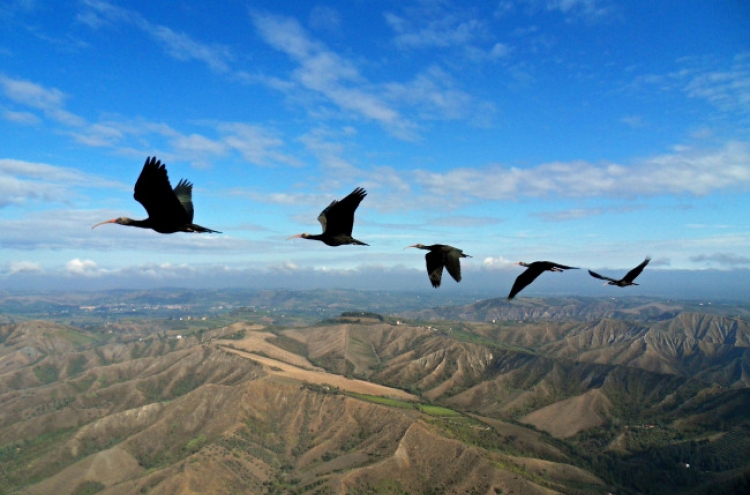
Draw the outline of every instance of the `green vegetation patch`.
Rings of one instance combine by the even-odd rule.
[[[464,418],[463,414],[457,411],[441,406],[425,404],[420,404],[391,398],[351,392],[348,392],[346,395],[360,400],[401,409],[406,409],[417,410],[422,413],[438,418]]]
[[[200,434],[198,437],[194,438],[187,442],[185,446],[185,450],[191,453],[197,452],[199,450],[204,446],[206,442],[206,438],[204,434]]]
[[[70,377],[74,377],[84,372],[87,362],[86,356],[80,354],[74,357],[71,357],[68,359],[67,374]]]
[[[417,407],[420,412],[436,417],[460,417],[464,416],[459,412],[448,408],[433,405],[419,404]]]
[[[49,384],[54,382],[59,379],[59,370],[55,364],[49,363],[45,363],[47,364],[42,364],[33,368],[33,371],[37,379],[43,384]]]
[[[0,489],[9,486],[13,487],[35,483],[50,476],[66,466],[60,464],[50,465],[40,469],[34,462],[66,441],[76,432],[74,428],[64,428],[43,433],[33,438],[18,440],[0,447],[0,464],[3,468],[0,472]],[[70,455],[65,461],[72,463],[75,459]]]
[[[67,341],[77,347],[98,342],[99,338],[95,335],[78,331],[72,328],[65,328],[67,329],[55,331],[55,335]]]
[[[388,406],[403,409],[416,409],[417,404],[410,402],[385,397],[349,392],[347,395],[354,398],[365,401]]]

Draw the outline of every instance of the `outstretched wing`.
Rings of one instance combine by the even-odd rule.
[[[425,255],[428,276],[434,288],[438,288],[441,283],[443,268],[443,257],[442,253],[431,251]]]
[[[533,266],[528,268],[522,273],[517,277],[508,296],[508,299],[512,299],[521,291],[527,286],[533,282],[544,270]]]
[[[328,221],[327,216],[329,212],[338,202],[338,200],[333,200],[330,205],[323,210],[318,217],[318,221],[319,221],[322,227],[323,232],[327,231],[326,230],[328,225]]]
[[[443,261],[448,272],[451,276],[456,282],[461,282],[461,275],[460,258],[461,252],[454,248],[450,249],[450,250],[443,253]]]
[[[152,221],[159,223],[188,223],[186,212],[175,193],[171,188],[165,165],[155,158],[148,157],[134,188],[134,199],[143,205]]]
[[[194,215],[194,212],[192,200],[192,192],[193,184],[182,178],[174,189],[174,192],[177,198],[184,209],[187,216],[187,223],[192,223]]]
[[[354,212],[367,194],[365,190],[361,188],[356,188],[353,192],[340,201],[335,200],[326,208],[321,213],[318,218],[323,228],[323,231],[331,235],[342,234],[351,236],[354,219]]]
[[[590,270],[588,270],[589,274],[593,277],[603,280],[609,281],[615,283],[619,282],[618,281],[618,280],[604,276]]]
[[[650,258],[646,258],[642,263],[627,273],[623,279],[624,281],[632,283],[633,280],[642,272],[646,265],[650,262]]]

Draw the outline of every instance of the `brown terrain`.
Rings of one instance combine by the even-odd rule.
[[[200,334],[154,334],[133,325],[105,335],[40,321],[0,324],[0,493],[82,495],[215,493],[374,494],[476,493],[481,494],[695,493],[713,486],[740,487],[750,466],[747,372],[750,328],[744,319],[684,312],[669,319],[650,322],[613,319],[592,321],[468,322],[431,326],[367,318],[345,319],[308,327],[274,328],[242,321]],[[698,453],[703,470],[685,471],[678,460]]]

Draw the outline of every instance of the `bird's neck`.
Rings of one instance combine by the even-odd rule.
[[[152,228],[152,223],[151,225],[150,219],[138,220],[125,217],[121,219],[116,223],[120,223],[122,225],[137,227],[142,228]]]

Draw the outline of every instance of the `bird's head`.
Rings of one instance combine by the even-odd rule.
[[[310,237],[310,234],[306,233],[300,233],[302,234],[298,234],[290,236],[286,239],[288,240],[296,238],[301,238],[306,239]]]
[[[404,248],[404,250],[408,248],[416,248],[423,249],[426,247],[422,244],[418,243],[418,244],[408,246]]]
[[[529,263],[522,261],[518,261],[520,262],[513,263],[520,266],[527,267],[529,266]]]
[[[112,223],[116,224],[125,225],[131,225],[132,221],[132,219],[125,217],[119,217],[117,218],[105,221],[98,223],[93,226],[92,225],[92,229],[104,224]]]

